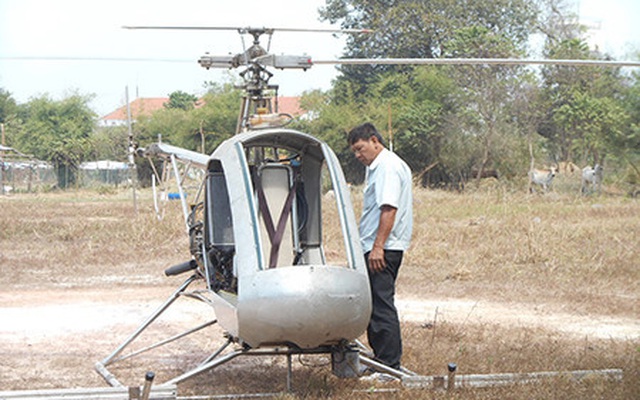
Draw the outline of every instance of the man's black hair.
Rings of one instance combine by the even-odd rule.
[[[354,128],[349,132],[348,137],[348,141],[349,145],[353,145],[360,140],[370,140],[370,138],[375,136],[382,145],[385,145],[382,137],[373,124],[369,122],[366,122]]]

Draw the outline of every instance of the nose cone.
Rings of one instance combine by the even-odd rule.
[[[349,340],[355,339],[364,332],[369,321],[371,310],[371,299],[367,275],[350,268],[329,266],[294,266],[276,268],[258,272],[248,285],[241,288],[238,310],[239,337],[253,347],[270,344],[292,343],[302,348],[310,348],[331,344],[335,344],[344,339]]]

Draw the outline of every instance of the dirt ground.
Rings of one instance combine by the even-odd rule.
[[[2,359],[0,366],[1,390],[10,390],[105,386],[105,382],[94,370],[94,364],[109,355],[175,288],[165,285],[158,287],[120,288],[116,287],[97,290],[72,290],[2,291],[0,296],[0,352]],[[542,328],[578,339],[583,338],[624,340],[640,338],[640,323],[638,319],[593,315],[579,315],[564,313],[552,305],[540,305],[533,309],[523,304],[490,302],[471,299],[435,299],[407,297],[400,295],[396,301],[402,320],[426,324],[448,321],[452,323],[487,323],[505,326]],[[207,318],[208,308],[178,301],[172,307],[172,312],[162,320],[163,328],[177,329]],[[213,326],[208,340],[223,343],[222,331]],[[143,375],[141,371],[138,375],[142,384]],[[215,343],[208,343],[208,347],[215,347]],[[128,384],[135,384],[135,378]]]
[[[468,373],[510,372],[548,370],[565,367],[572,369],[628,368],[636,370],[640,330],[637,259],[638,203],[611,199],[599,206],[551,199],[525,198],[524,209],[515,200],[496,205],[491,196],[475,198],[422,192],[416,199],[432,208],[422,208],[417,227],[415,244],[399,277],[397,300],[407,349],[408,367],[422,374],[440,374],[453,356],[466,363]],[[179,211],[173,225],[166,221],[161,224],[143,214],[132,218],[128,202],[48,198],[4,199],[0,211],[0,391],[108,386],[93,367],[111,354],[187,277],[165,277],[162,272],[166,267],[185,260],[185,246]],[[155,371],[158,384],[195,366],[224,343],[223,330],[214,325],[159,355],[145,354],[142,362],[126,360],[110,369],[124,385],[141,385],[146,371]],[[243,361],[235,360],[223,370],[196,378],[184,388],[186,393],[234,393],[246,391],[247,382],[278,380],[275,391],[282,391],[286,367],[282,356],[272,359]],[[187,298],[179,300],[135,342],[143,347],[215,318],[210,307]],[[325,393],[337,385],[325,360],[315,364],[296,359],[293,364],[304,393]],[[580,387],[571,398],[585,398]],[[230,391],[215,385],[230,382]],[[423,351],[424,342],[431,342],[433,348]],[[271,368],[254,371],[256,364]],[[523,395],[506,398],[530,398],[525,390]],[[204,391],[193,390],[197,385],[206,386]]]

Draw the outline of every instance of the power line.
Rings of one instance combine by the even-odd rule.
[[[73,62],[77,61],[88,62],[152,62],[159,63],[157,62],[172,63],[196,63],[197,58],[189,59],[150,58],[143,58],[145,57],[138,58],[116,57],[87,57],[65,56],[0,56],[0,60],[7,61],[52,61]]]

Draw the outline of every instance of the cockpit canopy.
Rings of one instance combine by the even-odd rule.
[[[307,265],[339,265],[346,268],[363,269],[364,263],[362,259],[349,191],[334,153],[327,145],[312,136],[292,130],[274,129],[236,135],[222,144],[211,156],[207,169],[205,212],[206,226],[203,252],[208,265],[207,272],[210,287],[214,290],[237,291],[237,278],[241,275],[250,275],[258,271],[286,266]],[[335,241],[327,242],[327,235],[343,235],[344,239],[337,247]]]

